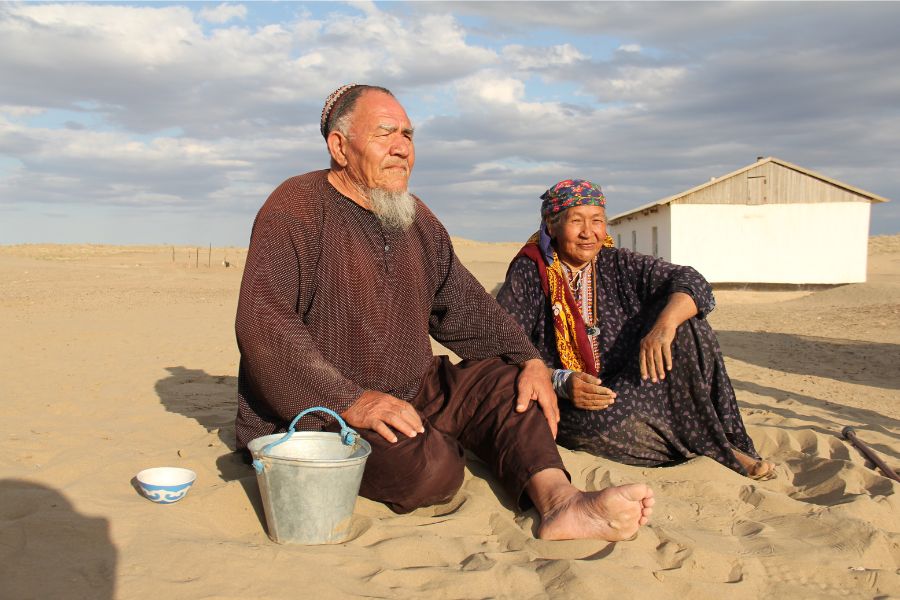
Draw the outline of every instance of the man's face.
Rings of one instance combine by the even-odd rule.
[[[415,158],[412,126],[403,108],[392,96],[376,91],[367,91],[359,98],[354,108],[346,156],[350,177],[359,185],[365,188],[378,188],[390,191],[406,191]]]
[[[606,237],[606,218],[604,208],[598,206],[582,205],[567,209],[558,224],[553,228],[552,235],[556,242],[559,258],[571,266],[579,267],[591,261],[600,250]]]

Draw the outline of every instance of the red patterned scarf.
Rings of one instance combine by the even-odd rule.
[[[523,256],[531,260],[537,265],[541,281],[542,291],[550,303],[552,310],[557,350],[563,367],[575,371],[585,372],[594,376],[598,375],[590,339],[586,331],[584,320],[566,281],[560,261],[554,252],[552,264],[548,266],[538,245],[539,234],[535,233],[516,256]],[[603,246],[612,246],[612,240],[607,236]]]

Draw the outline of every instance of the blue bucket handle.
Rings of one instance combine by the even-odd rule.
[[[283,437],[266,445],[260,452],[260,456],[266,456],[269,451],[276,446],[289,440],[295,431],[295,426],[300,419],[306,415],[314,411],[319,411],[327,413],[336,419],[341,426],[340,437],[343,444],[348,446],[354,444],[359,436],[355,430],[349,427],[339,414],[325,407],[311,407],[298,414],[292,421],[288,427],[287,431]],[[254,459],[252,464],[258,474],[263,474],[264,466],[260,459]]]

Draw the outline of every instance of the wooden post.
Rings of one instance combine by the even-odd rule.
[[[211,267],[211,251],[212,247],[210,242],[209,246],[208,257],[208,267]]]
[[[853,445],[887,477],[895,481],[900,482],[900,476],[882,460],[874,450],[857,437],[855,429],[850,426],[846,426],[842,431],[842,435],[846,439]]]
[[[195,267],[198,268],[199,268],[199,248],[196,248],[195,263]]]
[[[175,260],[175,250],[173,245],[171,249],[172,251],[172,261],[174,264]]]

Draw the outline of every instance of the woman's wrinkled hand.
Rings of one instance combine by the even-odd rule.
[[[665,379],[666,372],[672,370],[672,344],[676,335],[676,327],[657,322],[640,343],[639,361],[640,373],[643,380],[650,379],[653,383]]]
[[[567,383],[569,396],[573,404],[577,408],[585,410],[602,410],[613,404],[617,395],[614,391],[601,385],[602,381],[598,378],[582,372],[575,372],[569,378]]]

